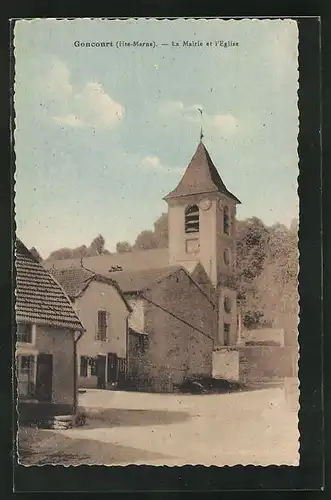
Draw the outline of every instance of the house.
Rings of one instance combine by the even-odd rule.
[[[137,383],[138,387],[160,392],[171,392],[176,384],[180,384],[185,378],[196,375],[203,375],[210,376],[212,372],[212,355],[217,318],[216,306],[212,299],[191,276],[183,266],[172,266],[163,268],[137,271],[120,271],[111,273],[117,281],[132,309],[129,319],[129,340],[128,373],[129,378]]]
[[[77,313],[85,326],[86,331],[78,346],[78,383],[80,387],[91,388],[107,388],[115,385],[126,377],[127,363],[128,323],[128,316],[131,312],[131,308],[116,281],[110,277],[103,276],[80,267],[81,268],[59,269],[52,268],[51,272],[67,293]]]
[[[229,372],[234,379],[239,378],[238,329],[237,294],[235,285],[236,265],[236,207],[240,202],[238,198],[228,190],[220,176],[201,139],[196,150],[176,188],[163,197],[168,206],[168,231],[169,235],[168,248],[163,248],[84,258],[85,265],[97,273],[115,278],[126,295],[132,292],[125,291],[123,283],[129,275],[144,280],[157,269],[169,277],[162,282],[173,284],[173,296],[178,296],[183,313],[187,317],[194,319],[197,312],[194,305],[197,298],[196,288],[193,296],[189,297],[195,285],[199,286],[201,302],[209,313],[214,303],[217,318],[213,333],[213,373],[215,377],[228,377]],[[159,314],[158,328],[162,329],[161,320],[165,322],[164,330],[175,327],[170,320],[172,308],[179,312],[179,304],[171,299],[168,284],[166,294],[158,299],[166,301],[167,316]],[[53,266],[59,269],[79,267],[79,260],[74,259],[45,262],[46,267]],[[147,300],[145,302],[144,325],[149,325]],[[181,274],[184,282],[172,280],[176,272]],[[166,285],[153,286],[154,295]],[[159,361],[162,365],[167,364],[166,360],[160,357]],[[164,353],[160,335],[159,350]],[[181,290],[184,298],[179,297],[177,290]],[[213,315],[207,330],[214,323]],[[138,301],[138,308],[142,308],[142,302]],[[142,337],[136,337],[143,344]],[[183,282],[188,286],[184,291]]]
[[[77,401],[76,366],[76,349],[84,331],[83,325],[64,290],[52,276],[33,256],[21,241],[17,240],[16,245],[15,260],[16,274],[15,305],[17,329],[15,360],[16,367],[19,411],[21,419],[75,413]]]

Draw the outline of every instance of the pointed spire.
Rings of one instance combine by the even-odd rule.
[[[200,141],[196,150],[182,178],[176,188],[167,195],[164,199],[166,200],[172,198],[187,196],[189,195],[216,192],[221,192],[233,199],[237,203],[241,202],[232,193],[228,191],[221,178],[204,144]]]

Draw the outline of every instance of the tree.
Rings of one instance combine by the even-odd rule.
[[[100,234],[95,238],[94,238],[90,245],[88,253],[91,254],[88,256],[101,255],[104,253],[105,240],[104,237]]]
[[[121,241],[116,244],[116,252],[119,253],[130,252],[132,251],[132,247],[130,243],[126,241]]]
[[[83,245],[72,249],[68,248],[63,248],[56,250],[51,253],[47,259],[48,260],[76,259],[77,258],[94,256],[101,255],[108,255],[111,253],[106,249],[104,248],[105,244],[105,238],[101,235],[99,235],[95,238],[94,238],[89,246]]]
[[[155,239],[158,248],[166,248],[168,245],[168,213],[164,213],[155,221],[154,226],[154,231]]]
[[[145,250],[150,249],[157,248],[157,242],[154,231],[148,230],[143,230],[137,237],[134,246],[134,250]]]
[[[34,247],[33,246],[30,250],[30,252],[37,261],[40,262],[43,260],[40,254],[36,248]]]
[[[238,221],[237,226],[236,244],[237,266],[237,274],[240,281],[242,279],[251,281],[259,275],[263,268],[265,260],[268,254],[269,237],[270,237],[268,229],[261,220],[256,217],[252,217],[243,221]]]

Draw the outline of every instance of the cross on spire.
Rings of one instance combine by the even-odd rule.
[[[202,142],[203,137],[203,133],[202,124],[201,122],[200,133],[200,142]],[[200,112],[201,116],[201,120],[202,119],[203,113],[203,109],[199,108],[196,109]]]

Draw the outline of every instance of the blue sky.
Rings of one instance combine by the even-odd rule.
[[[298,78],[297,61],[297,27],[295,21],[143,20],[120,21],[112,20],[48,20],[18,21],[15,27],[15,90],[16,214],[17,234],[29,247],[36,246],[45,258],[53,249],[89,244],[99,232],[106,238],[106,248],[113,251],[118,240],[134,241],[140,230],[152,228],[154,220],[168,208],[162,198],[175,187],[198,145],[201,120],[196,107],[203,107],[204,142],[226,185],[243,203],[238,209],[238,219],[257,215],[268,225],[278,221],[287,224],[298,214],[297,185],[298,166],[297,149],[298,120],[297,97]],[[119,41],[155,41],[157,47],[75,47],[74,42],[114,42]],[[206,46],[206,42],[215,42],[220,40],[238,42],[238,46],[226,47]],[[204,42],[202,47],[182,47],[183,40]],[[172,40],[180,45],[172,48]]]

